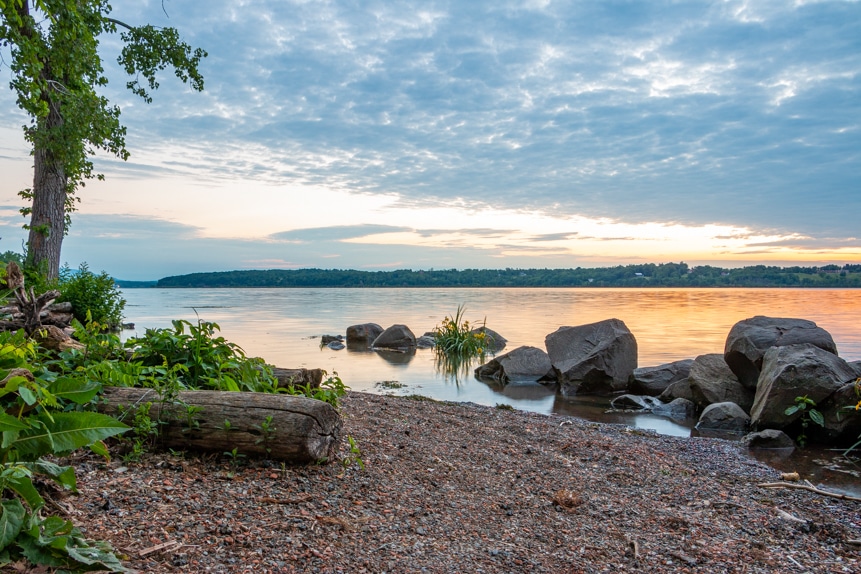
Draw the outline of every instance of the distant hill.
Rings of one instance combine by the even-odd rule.
[[[242,270],[223,272],[199,273],[167,277],[158,280],[156,286],[166,288],[282,287],[510,287],[861,287],[861,265],[830,265],[822,267],[779,267],[759,265],[740,268],[724,268],[709,266],[690,267],[684,263],[630,265],[600,268],[542,269],[478,269],[367,271],[326,269],[266,270]]]
[[[126,280],[114,279],[114,283],[121,289],[126,288],[152,288],[157,286],[158,282],[156,281],[132,281]]]

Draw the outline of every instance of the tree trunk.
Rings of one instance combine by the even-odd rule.
[[[157,393],[152,389],[117,387],[105,387],[103,394],[105,402],[98,405],[100,412],[116,416],[131,425],[138,405],[152,402],[148,415],[154,421],[160,420],[163,424],[159,425],[159,443],[162,447],[219,453],[232,452],[234,448],[240,454],[300,464],[334,460],[339,444],[342,421],[338,412],[328,403],[303,397],[247,392],[205,391],[181,391],[175,403],[162,403]],[[188,407],[199,407],[200,410],[190,415]]]
[[[42,264],[46,266],[45,271],[49,279],[57,279],[59,272],[61,245],[65,234],[65,213],[68,181],[62,161],[42,143],[46,139],[50,139],[51,135],[34,138],[34,180],[32,194],[31,218],[29,223],[28,260],[39,268]],[[59,110],[59,102],[49,101],[49,113],[45,123],[34,128],[48,134],[52,131],[62,129],[63,120]]]

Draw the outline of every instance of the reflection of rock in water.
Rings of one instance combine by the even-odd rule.
[[[380,349],[375,349],[375,353],[388,363],[396,365],[405,365],[411,362],[416,353],[415,349],[411,349],[406,351],[396,351]]]
[[[483,379],[476,377],[475,380],[485,384],[494,392],[512,399],[517,400],[531,401],[532,400],[539,401],[555,395],[558,389],[556,384],[524,383],[516,383],[502,384],[493,380]]]

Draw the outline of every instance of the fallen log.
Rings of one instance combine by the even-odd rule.
[[[309,398],[286,395],[244,392],[208,391],[181,391],[173,402],[163,402],[154,389],[119,387],[106,387],[103,392],[103,401],[98,407],[99,411],[125,420],[126,424],[132,424],[135,412],[141,404],[151,403],[148,416],[154,421],[159,421],[159,445],[165,448],[218,453],[233,452],[247,456],[258,457],[298,464],[315,463],[334,460],[339,445],[342,420],[337,410],[327,403]]]

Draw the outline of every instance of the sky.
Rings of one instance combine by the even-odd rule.
[[[684,261],[691,265],[815,265],[861,261],[861,1],[796,0],[646,1],[222,0],[113,1],[113,17],[127,23],[176,27],[185,41],[210,53],[201,65],[206,91],[197,94],[166,71],[150,105],[124,89],[128,78],[115,62],[122,43],[116,35],[101,38],[109,101],[121,107],[130,158],[125,162],[102,153],[94,161],[105,181],[88,181],[63,247],[62,262],[129,280],[151,280],[190,272],[285,268],[362,269],[562,268]],[[11,76],[8,47],[0,51],[0,251],[21,251],[24,236],[18,191],[32,185],[32,160],[20,127],[28,122],[7,86]]]

